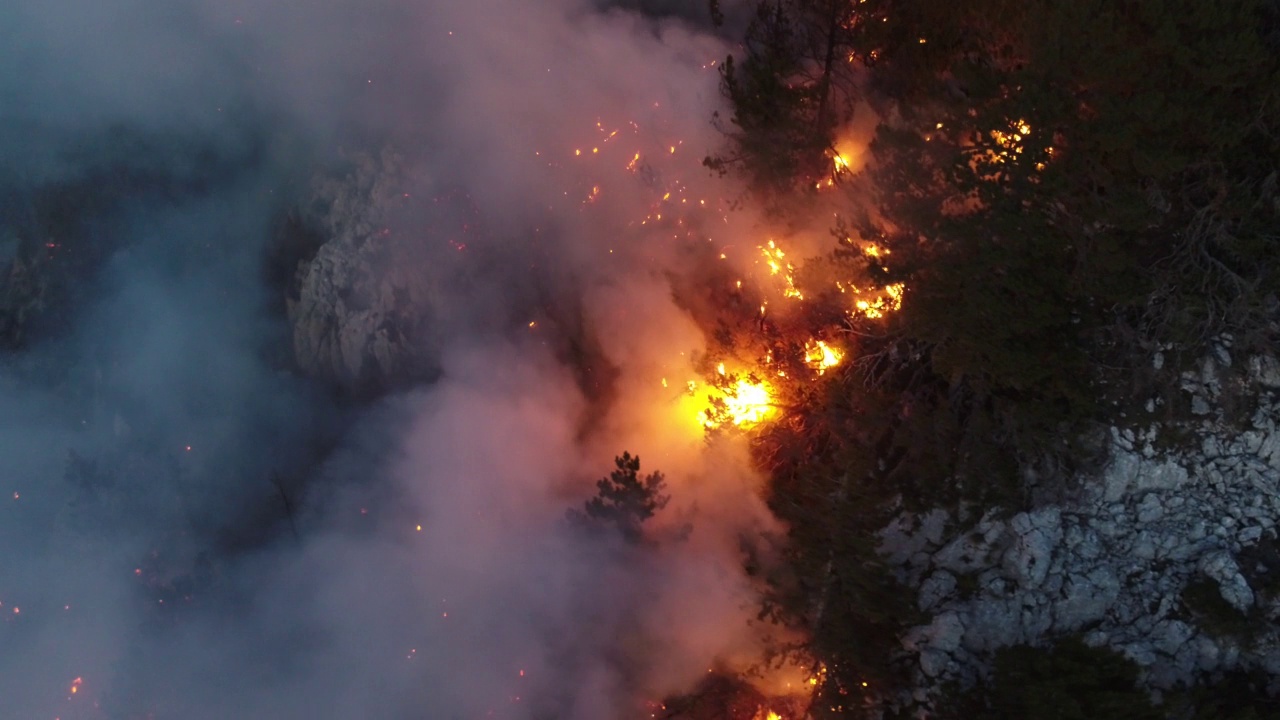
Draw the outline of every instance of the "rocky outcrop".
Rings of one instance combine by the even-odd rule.
[[[10,349],[22,346],[29,321],[43,309],[47,280],[39,270],[39,257],[30,258],[24,257],[17,252],[16,243],[9,243],[15,247],[7,248],[0,244],[0,349]]]
[[[355,157],[350,175],[318,184],[313,207],[298,231],[318,232],[323,240],[313,255],[298,262],[287,302],[295,360],[304,373],[353,389],[379,389],[420,379],[432,373],[439,350],[438,322],[444,301],[443,284],[456,270],[440,261],[466,248],[465,237],[474,225],[466,199],[453,195],[417,199],[395,156],[385,155],[379,158]]]
[[[1280,635],[1271,621],[1280,616],[1280,557],[1276,526],[1280,519],[1280,398],[1280,366],[1269,358],[1253,360],[1249,375],[1258,405],[1243,424],[1229,423],[1222,413],[1220,371],[1231,358],[1224,348],[1206,360],[1199,372],[1183,374],[1183,387],[1196,420],[1182,446],[1159,449],[1162,429],[1154,424],[1142,432],[1113,430],[1111,462],[1099,478],[1089,480],[1072,500],[1015,514],[993,511],[962,528],[944,511],[899,519],[882,533],[882,549],[903,579],[918,589],[918,604],[932,620],[907,631],[902,644],[915,666],[922,701],[945,680],[974,681],[996,648],[1023,643],[1038,645],[1067,634],[1081,634],[1089,644],[1114,648],[1138,663],[1152,690],[1169,689],[1212,673],[1246,666],[1280,671]]]

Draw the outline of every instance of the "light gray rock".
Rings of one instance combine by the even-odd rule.
[[[1162,491],[1175,490],[1185,485],[1189,478],[1186,468],[1172,460],[1154,463],[1145,459],[1140,455],[1121,449],[1117,449],[1102,476],[1103,498],[1107,503],[1114,503],[1127,496],[1133,490]]]
[[[319,209],[310,220],[326,238],[312,256],[299,262],[287,302],[287,314],[292,326],[294,355],[300,368],[309,375],[352,387],[385,387],[427,375],[435,365],[441,342],[437,334],[444,307],[444,280],[457,277],[459,268],[444,265],[458,255],[432,251],[441,239],[432,237],[467,222],[465,203],[418,202],[402,191],[407,181],[400,159],[388,152],[379,157],[359,156],[352,158],[352,171],[347,177],[319,182],[314,203]]]
[[[1215,343],[1212,347],[1213,357],[1219,365],[1225,368],[1230,368],[1232,365],[1232,359],[1229,350],[1223,344]]]
[[[1053,625],[1054,618],[1051,607],[1046,604],[1023,608],[1020,619],[1023,636],[1030,639],[1038,639],[1046,636]]]
[[[1191,640],[1190,645],[1194,647],[1196,653],[1198,669],[1203,672],[1210,671],[1218,667],[1221,655],[1218,645],[1210,638],[1203,634],[1198,634]]]
[[[1152,633],[1152,638],[1154,646],[1157,650],[1171,656],[1176,654],[1194,635],[1193,629],[1184,622],[1177,620],[1165,620],[1156,625]]]
[[[1054,550],[1062,541],[1061,515],[1059,508],[1046,508],[1030,513],[1020,513],[1011,520],[1010,525],[1015,534],[1014,540],[1004,557],[1004,569],[1022,588],[1036,588],[1043,582],[1049,571]]]
[[[908,631],[902,638],[902,645],[906,650],[921,653],[931,651],[947,655],[953,654],[961,648],[966,632],[966,625],[955,611],[945,611],[936,615],[928,625],[918,626]]]
[[[1115,446],[1127,451],[1132,451],[1134,448],[1134,436],[1132,430],[1113,427],[1111,429],[1112,442]]]
[[[920,652],[919,661],[921,670],[926,677],[933,678],[937,678],[943,675],[951,662],[951,658],[945,653],[932,648],[926,648]]]
[[[1142,459],[1137,455],[1122,449],[1114,454],[1103,476],[1104,498],[1107,502],[1116,503],[1125,496],[1131,483],[1137,475],[1142,464]]]
[[[1218,368],[1218,364],[1213,356],[1207,356],[1202,360],[1201,369],[1199,377],[1200,382],[1210,394],[1215,394],[1220,382]]]
[[[1141,470],[1138,474],[1135,484],[1136,489],[1141,490],[1172,491],[1180,489],[1188,482],[1189,476],[1187,468],[1172,459],[1159,463],[1144,463]]]
[[[1082,641],[1087,645],[1095,648],[1109,645],[1111,638],[1110,634],[1102,630],[1096,629],[1088,632],[1082,637]]]
[[[898,516],[879,532],[881,553],[892,563],[901,564],[910,559],[913,565],[921,565],[916,559],[920,554],[932,549],[941,543],[949,516],[944,510],[933,510],[921,515],[905,514]]]
[[[1223,599],[1238,610],[1245,612],[1254,605],[1254,595],[1246,580],[1241,573],[1235,559],[1226,551],[1220,550],[1208,553],[1202,557],[1199,566],[1200,572],[1219,584],[1219,591]]]
[[[1141,530],[1134,538],[1130,551],[1131,557],[1143,560],[1151,560],[1157,556],[1157,545],[1151,534],[1145,530]]]
[[[1280,389],[1280,361],[1270,356],[1255,356],[1250,359],[1250,376],[1252,381],[1265,388]]]
[[[918,605],[921,610],[927,612],[938,606],[955,592],[957,584],[956,576],[945,570],[937,570],[931,574],[922,582],[918,591]]]
[[[1141,667],[1148,667],[1156,663],[1158,659],[1153,649],[1149,646],[1143,643],[1133,643],[1120,648],[1123,653]]]
[[[965,629],[963,647],[971,652],[978,653],[987,653],[999,648],[1025,642],[1026,636],[1021,625],[1022,613],[1020,602],[1008,599],[989,598],[967,607],[963,617]]]
[[[1156,493],[1152,492],[1146,494],[1139,503],[1137,507],[1137,518],[1139,523],[1145,524],[1155,522],[1163,517],[1165,510],[1160,498]]]
[[[1280,433],[1273,431],[1266,434],[1263,438],[1255,455],[1264,460],[1266,464],[1273,468],[1280,467]]]
[[[932,623],[921,628],[920,673],[939,683],[967,672],[965,665],[1000,647],[1024,642],[1039,643],[1087,628],[1086,642],[1123,651],[1142,665],[1149,689],[1167,689],[1195,681],[1199,674],[1247,664],[1265,667],[1270,657],[1280,673],[1280,632],[1260,632],[1245,646],[1208,635],[1180,612],[1183,588],[1198,574],[1213,580],[1225,602],[1245,613],[1259,602],[1236,558],[1243,548],[1255,545],[1280,525],[1280,406],[1269,392],[1260,395],[1248,429],[1228,426],[1217,404],[1223,378],[1219,370],[1233,360],[1217,350],[1205,364],[1184,376],[1184,388],[1204,413],[1183,429],[1197,434],[1195,445],[1154,451],[1151,444],[1164,427],[1111,431],[1112,459],[1096,479],[1082,481],[1082,491],[1059,506],[1017,513],[1004,522],[990,514],[971,531],[941,540],[928,563],[936,570],[919,579],[921,608],[955,616],[955,628],[942,632]],[[1280,389],[1280,362],[1250,363],[1253,375],[1266,372],[1272,387]],[[970,596],[957,597],[957,573],[976,575],[978,591]],[[958,650],[942,650],[932,637],[961,637]],[[1280,599],[1265,607],[1268,618],[1280,618]]]
[[[991,546],[980,536],[975,537],[975,533],[965,533],[949,543],[933,556],[933,561],[936,566],[947,570],[955,574],[967,574],[988,566],[988,558],[991,553]]]
[[[932,631],[929,637],[930,646],[947,653],[952,653],[959,649],[965,632],[965,627],[959,615],[954,612],[944,612],[936,616],[931,624]]]
[[[1193,414],[1202,416],[1207,415],[1213,410],[1206,397],[1200,394],[1194,394],[1191,399],[1191,405],[1190,410]]]

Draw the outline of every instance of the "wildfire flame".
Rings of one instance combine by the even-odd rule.
[[[863,252],[867,257],[876,258],[880,258],[891,253],[890,249],[880,247],[873,243],[863,246]]]
[[[765,383],[756,381],[754,377],[740,377],[728,373],[721,362],[716,371],[721,381],[715,385],[715,393],[708,396],[710,406],[701,411],[702,425],[709,430],[731,425],[745,429],[764,421],[774,412],[775,403],[771,388]],[[694,384],[690,383],[691,392]]]
[[[809,340],[805,346],[805,362],[820,375],[825,373],[827,369],[838,366],[843,359],[843,353],[820,340]]]
[[[989,151],[986,156],[989,161],[996,163],[1003,163],[1023,153],[1026,147],[1023,143],[1030,138],[1033,129],[1025,119],[1010,121],[1006,130],[997,129],[990,131],[990,136],[1001,149]],[[1054,151],[1054,147],[1048,146],[1044,148],[1045,155],[1052,157]],[[1045,167],[1045,162],[1036,162],[1035,167],[1036,171],[1043,171]]]
[[[784,298],[803,299],[803,293],[796,287],[794,278],[795,266],[790,262],[785,260],[786,254],[777,244],[774,240],[770,240],[759,248],[772,275],[780,276],[785,284],[783,291]]]
[[[724,401],[730,420],[734,425],[742,427],[755,424],[763,420],[772,410],[772,399],[768,388],[763,383],[753,383],[745,379],[739,379],[726,395]]]
[[[881,290],[883,294],[871,300],[860,299],[854,302],[857,312],[870,319],[878,319],[884,317],[886,313],[896,311],[901,308],[904,288],[904,283],[897,283],[886,286]],[[861,292],[856,287],[852,289],[856,294]]]
[[[1024,138],[1030,135],[1032,127],[1024,120],[1011,121],[1008,131],[996,130],[991,131],[991,136],[999,145],[1016,153],[1021,153],[1023,149],[1020,144]]]

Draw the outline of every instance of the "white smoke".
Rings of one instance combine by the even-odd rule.
[[[689,242],[752,246],[734,233],[752,223],[726,211],[731,189],[699,166],[721,140],[710,120],[720,103],[714,66],[730,49],[704,27],[566,0],[441,3],[335,0],[318,3],[20,1],[0,12],[0,96],[7,235],[25,239],[64,232],[90,235],[101,251],[66,324],[0,364],[0,603],[0,714],[17,718],[626,718],[647,701],[692,687],[712,663],[743,662],[758,646],[753,591],[741,573],[741,540],[772,529],[744,448],[730,439],[708,445],[680,392],[706,342],[701,330],[674,299],[671,278],[689,272]],[[411,167],[406,193],[425,198],[443,188],[464,187],[487,227],[467,252],[508,261],[451,299],[436,381],[354,412],[270,365],[262,351],[281,333],[259,266],[275,219],[310,171],[345,151],[393,146]],[[564,520],[623,449],[641,455],[643,471],[664,470],[673,502],[652,524],[662,543],[641,550],[576,534]],[[585,392],[581,375],[541,330],[491,320],[540,316],[513,278],[572,298],[605,360],[609,392]],[[18,213],[47,188],[87,187],[111,200],[71,229],[26,225]],[[412,263],[459,252],[424,234]],[[171,178],[164,188],[110,174],[114,163],[135,167],[133,176]],[[254,536],[227,529],[262,526],[255,516],[278,518]]]

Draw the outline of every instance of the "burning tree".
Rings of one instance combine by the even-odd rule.
[[[1280,128],[1274,108],[1280,64],[1275,4],[1258,0],[1094,3],[865,0],[850,4],[830,44],[866,79],[867,101],[881,118],[865,169],[847,184],[860,192],[843,207],[836,263],[865,270],[887,298],[849,319],[862,356],[826,373],[793,422],[774,424],[762,433],[773,471],[771,506],[790,524],[795,581],[778,585],[778,612],[814,633],[813,650],[829,667],[818,711],[844,717],[835,699],[855,695],[881,649],[893,648],[895,624],[910,618],[892,608],[893,588],[876,572],[875,550],[862,540],[893,507],[1021,505],[1053,487],[1028,487],[1026,469],[1037,467],[1041,478],[1063,477],[1090,461],[1091,431],[1132,408],[1133,385],[1153,381],[1148,356],[1159,346],[1197,357],[1224,331],[1247,348],[1265,348],[1277,334],[1279,185]],[[765,2],[738,65],[726,64],[724,89],[735,110],[729,159],[741,159],[749,179],[768,189],[804,187],[813,173],[802,159],[822,156],[838,128],[822,121],[851,115],[856,93],[826,97],[849,105],[818,113],[818,85],[804,79],[826,68],[797,39],[823,35],[824,19],[803,2]]]
[[[848,101],[854,90],[848,59],[850,32],[858,17],[852,4],[843,0],[769,0],[759,3],[746,33],[744,57],[736,61],[731,55],[721,66],[722,91],[732,100],[733,149],[727,154],[708,157],[704,164],[721,172],[740,167],[759,191],[784,194],[830,173],[829,153],[834,145],[836,128],[848,119],[852,106]]]

